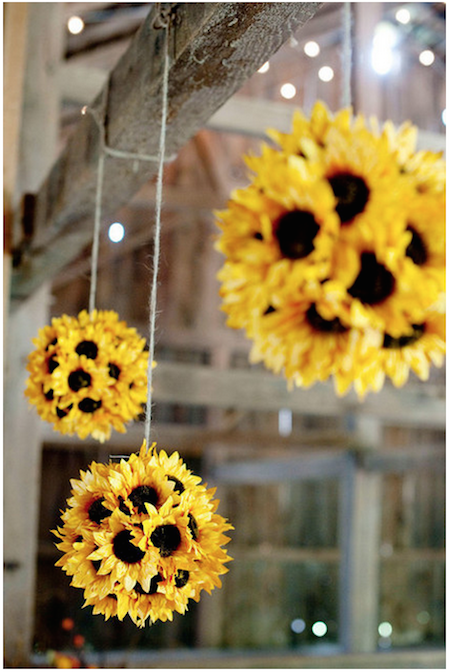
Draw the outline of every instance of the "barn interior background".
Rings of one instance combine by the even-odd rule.
[[[101,109],[103,87],[108,87],[108,141],[113,148],[152,154],[157,146],[161,57],[154,48],[153,3],[4,3],[4,185],[5,201],[4,314],[5,368],[4,421],[4,590],[5,664],[10,667],[49,664],[49,651],[68,651],[94,665],[106,667],[167,667],[444,668],[444,422],[444,370],[435,370],[426,384],[414,377],[399,391],[389,384],[360,403],[354,394],[338,399],[328,383],[288,393],[284,380],[248,362],[249,343],[242,333],[228,329],[219,306],[217,273],[223,258],[212,248],[216,231],[212,211],[223,207],[232,189],[248,183],[242,153],[258,149],[267,126],[289,131],[292,111],[297,105],[308,113],[318,98],[337,111],[341,96],[342,3],[162,3],[178,17],[171,41],[168,154],[175,157],[166,164],[154,392],[154,437],[162,448],[178,449],[190,467],[218,489],[222,512],[235,526],[229,551],[235,559],[221,589],[170,622],[139,630],[129,621],[105,620],[82,608],[82,595],[54,563],[60,557],[49,531],[56,526],[70,489],[69,481],[91,462],[136,450],[142,435],[142,422],[104,444],[59,435],[40,421],[23,396],[31,340],[53,315],[75,314],[87,307],[98,138],[94,122],[79,115],[85,103]],[[399,123],[409,119],[420,128],[419,146],[441,151],[445,145],[445,3],[352,3],[353,70],[352,83],[355,110]],[[145,336],[155,194],[154,167],[113,160],[106,163],[97,306],[115,311]],[[122,223],[125,237],[115,243],[108,235],[112,222]]]

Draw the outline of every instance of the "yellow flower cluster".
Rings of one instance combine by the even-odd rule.
[[[94,311],[90,314],[84,310],[76,317],[65,315],[52,319],[52,324],[39,330],[38,338],[32,339],[36,349],[29,355],[27,369],[30,373],[25,393],[31,403],[35,405],[41,418],[53,424],[53,428],[64,434],[77,434],[83,440],[90,434],[102,442],[110,437],[112,427],[119,432],[125,432],[125,424],[140,415],[147,398],[147,376],[148,354],[145,350],[145,340],[139,336],[134,328],[127,327],[114,311]]]
[[[323,103],[317,102],[309,119],[298,110],[294,116],[292,134],[267,131],[280,148],[264,146],[261,155],[245,159],[253,174],[249,187],[234,191],[225,211],[216,213],[221,234],[215,247],[227,257],[218,277],[221,282],[220,292],[230,328],[243,328],[253,342],[250,359],[286,376],[288,380],[302,387],[333,377],[337,393],[344,394],[352,384],[361,397],[370,389],[379,391],[388,375],[396,386],[404,385],[411,369],[423,380],[429,377],[430,364],[442,366],[445,349],[445,163],[438,153],[415,151],[417,130],[407,123],[396,130],[390,121],[380,129],[375,120],[353,115],[349,108],[332,115]]]
[[[229,571],[223,564],[232,560],[221,546],[230,540],[223,532],[234,528],[216,512],[219,500],[212,500],[216,489],[208,489],[185,465],[176,451],[169,456],[163,451],[157,453],[155,443],[147,453],[144,441],[139,454],[134,454],[118,463],[102,464],[93,462],[79,480],[71,479],[72,497],[67,500],[68,507],[62,516],[63,527],[53,531],[61,541],[55,545],[65,554],[56,564],[72,577],[71,585],[84,589],[85,606],[92,605],[94,614],[104,614],[106,621],[111,615],[123,620],[127,613],[136,625],[143,627],[147,619],[151,622],[172,620],[174,612],[185,613],[190,598],[198,602],[202,590],[210,591],[215,587],[221,587],[220,575]]]

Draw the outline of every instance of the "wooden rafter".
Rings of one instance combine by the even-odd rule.
[[[174,155],[208,120],[254,71],[275,52],[295,30],[313,16],[321,4],[308,2],[284,3],[162,3],[162,8],[171,10],[173,19],[169,37],[170,69],[167,156]],[[32,236],[17,254],[18,263],[12,278],[12,300],[24,299],[78,255],[91,239],[95,194],[95,176],[99,147],[99,134],[95,123],[89,114],[80,121],[68,144],[37,193]],[[110,146],[132,152],[156,154],[158,145],[161,92],[163,31],[153,27],[157,9],[153,8],[129,48],[110,75],[107,85],[92,104],[105,118],[106,141]],[[133,161],[108,158],[106,162],[103,212],[106,217],[128,202],[135,192],[154,175],[155,165],[141,162],[138,172],[133,171]]]

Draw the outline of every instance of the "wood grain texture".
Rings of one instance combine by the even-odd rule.
[[[337,397],[331,384],[318,384],[308,389],[295,388],[289,392],[285,379],[268,372],[255,369],[243,370],[237,369],[223,370],[206,366],[166,362],[160,362],[155,370],[154,379],[154,401],[256,410],[273,411],[288,408],[295,412],[317,416],[354,415],[366,415],[380,418],[386,425],[445,428],[445,400],[428,394],[426,386],[413,390],[403,389],[401,394],[386,385],[378,394],[369,394],[362,403],[353,392],[343,397]]]
[[[172,10],[173,16],[169,37],[169,51],[171,62],[169,81],[169,105],[166,150],[167,156],[174,155],[207,121],[210,116],[302,25],[317,11],[321,3],[162,3],[163,8]],[[95,123],[89,114],[82,117],[74,133],[37,194],[34,235],[30,246],[22,252],[21,262],[14,272],[12,280],[12,298],[16,300],[25,298],[47,279],[52,277],[82,250],[91,239],[95,190],[95,178],[99,147],[99,134]],[[158,147],[160,122],[163,30],[154,29],[155,12],[153,8],[128,49],[111,74],[107,85],[92,104],[105,118],[106,142],[112,147],[132,152],[155,154]],[[157,165],[142,161],[137,172],[133,171],[133,161],[108,158],[106,162],[103,214],[106,218],[127,202],[138,189],[154,175]]]

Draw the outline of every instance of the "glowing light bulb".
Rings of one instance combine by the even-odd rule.
[[[112,242],[117,243],[123,240],[125,233],[125,229],[123,225],[118,222],[114,222],[116,223],[111,224],[108,231],[108,237]]]
[[[434,53],[430,50],[425,50],[420,53],[419,58],[420,63],[425,66],[429,66],[434,62],[435,58]]]
[[[328,82],[332,80],[334,77],[334,73],[333,69],[329,66],[323,66],[319,69],[318,74],[318,76],[320,80],[324,82]]]
[[[304,46],[304,51],[306,55],[312,58],[313,58],[319,55],[320,51],[320,47],[317,42],[313,41],[308,41]]]
[[[322,621],[318,621],[313,624],[312,629],[313,634],[318,637],[322,637],[326,634],[328,629],[326,624]]]
[[[270,66],[269,62],[267,61],[259,68],[257,72],[260,73],[264,73],[268,71]]]
[[[82,32],[85,26],[84,22],[82,18],[77,16],[73,16],[68,19],[67,26],[68,29],[71,34],[76,35]]]
[[[405,8],[401,8],[396,12],[395,16],[396,20],[400,23],[404,25],[408,24],[411,20],[411,16],[409,10]]]
[[[386,638],[390,637],[393,631],[392,625],[388,622],[383,622],[379,624],[378,628],[378,632],[381,637],[386,637]]]
[[[283,98],[288,99],[292,99],[296,94],[296,88],[293,84],[289,83],[286,83],[281,86],[280,91],[281,94]]]
[[[299,618],[297,618],[292,621],[290,626],[292,631],[297,634],[298,634],[302,633],[305,629],[306,628],[306,624],[304,620]]]
[[[393,55],[392,50],[388,47],[374,46],[371,56],[371,63],[373,68],[376,73],[380,75],[384,75],[390,72],[392,68],[393,64]]]

